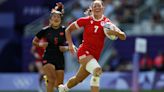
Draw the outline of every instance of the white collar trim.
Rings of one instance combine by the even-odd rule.
[[[103,20],[104,16],[103,14],[102,17],[99,19],[97,19],[92,15],[93,20],[95,21],[99,21]]]

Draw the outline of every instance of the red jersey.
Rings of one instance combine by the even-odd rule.
[[[44,52],[45,49],[40,47],[33,46],[32,48],[34,57],[36,58],[36,62],[40,62],[43,61],[43,57],[42,59]]]
[[[36,47],[36,51],[40,57],[43,57],[44,51],[45,49],[40,47]]]
[[[40,47],[33,46],[32,48],[35,59],[36,57],[36,62],[40,62],[44,59],[41,57],[43,57],[45,49]],[[44,38],[40,39],[39,43],[40,42],[46,42],[46,40],[47,39]]]
[[[40,47],[36,47],[36,50],[41,57],[43,57],[43,56],[45,49]],[[43,38],[42,39],[41,38],[39,42],[41,42],[39,43],[46,42],[46,40],[47,39]]]
[[[101,52],[104,45],[104,40],[106,36],[105,35],[103,29],[103,25],[104,27],[105,22],[110,22],[110,20],[104,16],[99,20],[94,19],[94,17],[90,16],[85,17],[79,18],[76,22],[75,20],[75,24],[77,28],[80,27],[84,27],[83,40],[82,46],[88,50],[89,50],[90,53],[93,54],[91,53],[96,53],[97,55],[96,57],[95,55],[95,59],[97,56],[97,60],[99,57]]]

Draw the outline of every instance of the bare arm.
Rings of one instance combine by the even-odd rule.
[[[39,47],[39,39],[36,37],[35,36],[32,42],[32,43],[34,46]]]
[[[73,22],[73,23],[69,25],[67,29],[65,31],[66,35],[66,39],[68,42],[68,47],[71,53],[74,54],[75,53],[72,40],[71,33],[72,32],[78,29],[75,24],[75,22]]]
[[[40,43],[39,41],[40,39],[35,36],[32,42],[33,45],[37,47],[47,48],[46,47],[48,46],[48,42],[44,42]]]
[[[59,46],[59,48],[61,52],[65,52],[69,50],[68,46]]]
[[[31,52],[36,59],[41,59],[41,58],[38,53],[36,49],[36,46],[33,45],[31,49]]]
[[[113,24],[110,25],[112,25],[114,30],[112,30],[108,31],[109,36],[110,35],[114,35],[118,36],[120,40],[126,40],[126,36],[124,32],[119,29],[118,27]]]
[[[119,39],[124,40],[126,40],[126,36],[124,32],[120,30],[117,26],[114,26],[116,31],[118,32],[117,37],[118,35]]]

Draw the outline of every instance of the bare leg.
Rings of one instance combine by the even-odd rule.
[[[63,84],[64,78],[64,70],[56,70],[56,79],[57,79],[55,83],[55,87],[57,87],[61,84]]]
[[[94,78],[97,78],[95,77],[99,78],[102,72],[102,69],[100,68],[96,68],[93,73]],[[99,92],[99,86],[92,86],[91,84],[91,92]],[[94,80],[96,79],[92,79],[90,80]],[[99,81],[99,80],[98,79],[98,81]]]
[[[47,92],[54,92],[54,88],[55,82],[56,76],[55,78],[56,74],[53,72],[55,71],[55,67],[51,64],[47,64],[43,66],[44,73],[45,73],[48,79]]]
[[[76,75],[69,79],[67,83],[65,85],[61,85],[57,86],[59,87],[59,92],[66,92],[71,88],[75,86],[81,82],[90,74],[86,69],[86,64],[93,58],[90,54],[90,56],[88,56],[84,58],[79,61],[80,63],[80,67]]]
[[[77,73],[74,77],[70,78],[71,79],[67,82],[67,86],[69,89],[75,86],[79,83],[83,81],[90,73],[86,70],[86,64],[93,58],[90,54],[90,56],[85,57],[87,58],[82,59],[79,61],[80,63],[81,64],[79,69]]]
[[[86,71],[84,66],[82,65],[81,65],[76,75],[69,79],[68,83],[67,81],[67,86],[69,89],[75,86],[79,83],[83,81],[90,73]]]
[[[41,85],[43,80],[44,73],[43,72],[42,66],[43,67],[42,63],[40,62],[36,62],[36,66],[39,73],[39,85],[41,89]]]

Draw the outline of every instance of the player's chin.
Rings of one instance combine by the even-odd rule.
[[[100,11],[95,11],[94,13],[95,15],[99,15],[103,13]]]

